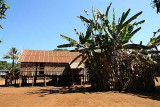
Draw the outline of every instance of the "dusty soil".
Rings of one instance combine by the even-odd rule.
[[[0,107],[48,107],[59,106],[63,107],[74,106],[79,107],[83,106],[92,107],[139,107],[160,107],[160,83],[156,83],[156,88],[155,92],[147,93],[138,93],[140,94],[134,93],[135,94],[128,93],[108,92],[88,92],[87,89],[80,86],[77,86],[73,88],[63,87],[56,87],[50,86],[44,87],[36,86],[32,87],[30,86],[22,87],[20,88],[11,86],[9,87],[4,87],[4,79],[0,79]],[[160,76],[158,79],[159,79],[160,82]]]

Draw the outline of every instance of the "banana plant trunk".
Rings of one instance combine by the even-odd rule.
[[[136,92],[143,91],[150,91],[154,90],[155,86],[154,79],[154,70],[150,69],[146,67],[143,68],[144,71],[140,71],[142,70],[137,68],[136,71],[134,71],[130,68],[131,64],[131,62],[130,60],[124,61],[126,63],[125,67],[121,65],[124,63],[114,60],[118,58],[112,57],[108,57],[105,52],[103,53],[92,53],[92,55],[88,56],[90,60],[89,59],[86,63],[86,67],[88,67],[90,78],[91,86],[97,91],[127,91],[131,92],[132,91]]]

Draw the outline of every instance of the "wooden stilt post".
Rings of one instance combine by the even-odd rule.
[[[59,83],[59,76],[58,75],[56,76],[57,86]]]
[[[21,87],[22,83],[22,78],[23,77],[19,76],[19,87]]]
[[[71,73],[72,77],[72,84],[74,87],[74,80],[73,69],[72,71],[72,75]]]
[[[34,75],[32,78],[32,86],[34,86]]]
[[[16,86],[16,79],[14,75],[15,83]]]
[[[85,85],[85,79],[86,81],[85,77],[86,75],[85,74],[85,70],[83,69],[84,74],[83,77],[83,85]]]
[[[5,75],[5,85],[7,86],[8,85],[7,80],[7,75]]]
[[[80,77],[81,81],[81,86],[82,84],[82,76]]]
[[[37,76],[35,76],[34,81],[35,85],[36,84],[37,78]]]
[[[46,74],[44,77],[44,87],[46,87]]]
[[[54,78],[52,74],[52,86],[54,83]]]
[[[29,84],[29,79],[30,79],[28,76],[28,82]]]

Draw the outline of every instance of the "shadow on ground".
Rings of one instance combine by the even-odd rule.
[[[41,89],[31,92],[27,92],[26,94],[28,95],[33,94],[37,94],[41,96],[39,97],[45,97],[46,95],[53,94],[61,94],[76,93],[81,93],[85,94],[86,92],[93,93],[92,89],[89,87],[78,86],[72,87],[65,86],[61,87],[62,86],[56,86],[58,87],[54,87],[50,89]]]
[[[93,93],[97,93],[98,94],[99,92],[92,91],[94,90],[92,88],[88,86],[88,87],[79,86],[71,87],[67,87],[63,86],[65,87],[54,87],[49,89],[45,88],[47,89],[39,89],[35,91],[31,92],[27,92],[26,94],[28,95],[32,94],[36,94],[40,96],[38,97],[44,97],[51,94],[61,94],[76,93],[84,93],[82,94],[91,93],[89,94]],[[160,86],[159,86],[157,87],[156,87],[155,91],[151,92],[147,92],[135,93],[122,93],[124,94],[141,97],[142,98],[150,99],[160,101]],[[115,92],[118,93],[120,92]],[[105,93],[108,94],[110,93]]]
[[[146,98],[154,100],[160,101],[160,86],[157,86],[155,90],[152,92],[148,92],[134,93],[128,93],[134,96],[137,96],[142,98]]]
[[[48,84],[46,85],[49,86],[54,86],[49,88],[48,87],[44,88],[38,88],[36,90],[25,93],[28,95],[32,94],[36,94],[40,96],[41,97],[45,97],[46,95],[55,94],[61,94],[76,93],[84,93],[82,94],[89,93],[99,93],[92,90],[95,90],[88,85],[87,88],[85,85],[85,87],[78,85],[74,87],[64,86],[55,86]],[[147,92],[133,93],[122,93],[125,94],[135,96],[137,96],[143,98],[155,100],[160,101],[160,86],[157,86],[155,90],[156,91],[151,92]],[[19,84],[15,84],[17,85],[4,86],[6,85],[0,85],[0,87],[14,87],[18,88],[19,86]],[[38,83],[37,85],[36,83],[34,87],[39,86],[37,87],[42,86],[42,87],[45,85],[42,83]],[[32,84],[26,84],[28,85],[24,85],[23,87],[32,87]],[[115,92],[118,93],[120,92]],[[105,93],[108,94],[110,93]]]

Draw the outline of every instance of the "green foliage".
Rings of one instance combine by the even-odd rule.
[[[8,63],[7,61],[0,61],[0,70],[6,69],[11,70],[12,68],[12,63]],[[15,69],[13,70],[18,71],[20,70],[20,63],[15,63],[14,67],[15,65]]]
[[[5,61],[0,61],[0,70],[8,68],[7,67],[7,62]]]
[[[5,0],[0,0],[0,19],[6,19],[5,11],[6,13],[6,10],[10,7],[6,4]],[[0,28],[2,28],[3,30],[3,28],[0,24]]]
[[[152,0],[153,7],[156,7],[157,9],[157,13],[159,13],[160,11],[160,1],[158,0]]]
[[[10,7],[6,4],[5,0],[0,0],[0,19],[6,19],[5,11],[6,13],[6,10]],[[3,29],[2,25],[0,25],[0,28]],[[0,39],[0,44],[2,42]]]

